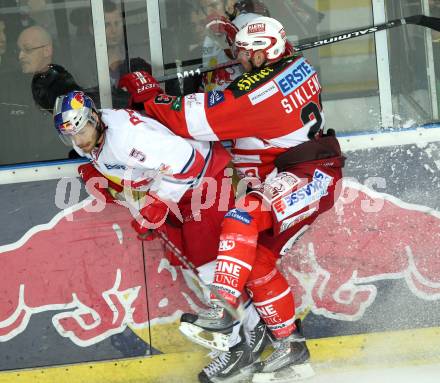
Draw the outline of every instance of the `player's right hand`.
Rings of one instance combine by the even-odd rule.
[[[85,184],[87,191],[97,199],[101,199],[104,197],[105,201],[109,203],[115,203],[115,200],[110,192],[108,188],[112,188],[115,192],[119,193],[123,191],[123,187],[109,180],[105,177],[90,163],[86,163],[78,167],[78,172]]]
[[[138,234],[138,238],[142,240],[147,240],[151,237],[152,231],[164,224],[169,212],[169,208],[167,204],[158,198],[154,196],[150,193],[146,193],[145,204],[140,210],[138,215],[132,220],[131,224],[132,226]]]
[[[159,94],[163,92],[157,80],[151,75],[145,71],[136,71],[138,72],[127,73],[121,77],[118,83],[118,87],[122,89],[127,91],[130,95],[130,104],[135,103],[143,103],[155,97]]]

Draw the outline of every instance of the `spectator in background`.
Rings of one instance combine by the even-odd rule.
[[[127,65],[125,53],[124,38],[124,29],[121,9],[112,1],[109,0],[104,2],[104,10],[105,26],[107,45],[108,59],[110,71],[110,75],[112,86],[116,84],[122,73],[127,73],[129,69],[124,67]]]
[[[124,38],[124,27],[122,11],[116,3],[110,0],[105,0],[103,4],[105,24],[107,48],[113,107],[118,108],[126,107],[128,101],[126,93],[117,88],[117,84],[121,76],[129,72],[140,70],[144,70],[151,74],[151,65],[143,59],[139,57],[133,58],[129,58],[129,51],[127,53]],[[77,29],[76,33],[78,38],[77,42],[72,46],[75,53],[73,64],[73,72],[75,77],[84,88],[95,94],[98,87],[98,81],[96,69],[96,54],[94,42],[93,28],[90,8],[78,8],[73,10],[70,16],[70,21]],[[90,63],[91,67],[86,70],[84,68],[84,63]],[[99,100],[95,100],[99,104]]]
[[[2,85],[7,91],[3,98],[4,102],[1,115],[2,119],[2,128],[7,127],[0,132],[0,164],[9,164],[67,158],[69,149],[61,143],[56,134],[49,127],[51,118],[49,114],[42,113],[40,109],[33,101],[31,89],[32,77],[36,74],[46,72],[53,59],[54,50],[51,35],[41,26],[34,25],[24,29],[19,35],[17,41],[18,52],[17,57],[20,63],[20,70],[8,76]],[[7,139],[2,135],[7,134]]]
[[[6,26],[5,21],[0,18],[0,66],[4,60],[3,58],[6,51],[7,46],[6,31]]]
[[[224,15],[224,10],[225,2],[227,2],[227,0],[201,0],[201,6],[203,7],[205,15],[211,15],[215,14],[220,15],[218,16]]]
[[[18,51],[18,57],[23,74],[33,74],[47,71],[49,63],[53,62],[53,52],[54,54],[52,37],[43,27],[35,25],[24,29],[20,34],[17,41]]]
[[[0,19],[0,75],[4,73],[10,69],[10,64],[8,58],[7,52],[8,44],[6,27],[6,23],[4,18],[1,14]]]
[[[124,26],[121,8],[112,1],[108,0],[103,2],[104,8],[104,13],[106,37],[109,68],[112,91],[113,107],[126,107],[128,101],[124,92],[117,88],[117,85],[121,76],[127,73],[135,71],[142,70],[152,73],[151,65],[141,58],[129,58],[126,45],[124,39]]]
[[[144,70],[151,74],[151,65],[141,58],[138,57],[129,59],[126,45],[124,39],[124,24],[122,16],[122,11],[120,7],[116,5],[113,1],[109,0],[104,1],[104,12],[107,47],[108,58],[110,73],[110,78],[112,87],[116,88],[118,81],[122,75],[133,71]]]
[[[73,55],[72,60],[72,67],[70,68],[73,72],[75,76],[84,87],[88,88],[97,87],[97,73],[95,48],[91,13],[91,9],[88,7],[79,7],[73,9],[69,16],[70,23],[76,28],[74,36],[71,42]],[[90,63],[88,70],[84,70],[83,62]],[[95,100],[98,104],[99,104],[99,100]]]
[[[14,16],[16,15],[0,13],[0,75],[9,74],[15,70],[16,70],[17,62],[14,51],[14,47],[17,35],[18,25],[18,19]],[[4,5],[0,1],[0,6]],[[5,9],[0,8],[1,11]]]

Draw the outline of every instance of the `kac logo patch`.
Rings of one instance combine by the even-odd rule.
[[[224,101],[225,99],[224,93],[220,91],[212,91],[208,93],[208,107],[210,108]]]

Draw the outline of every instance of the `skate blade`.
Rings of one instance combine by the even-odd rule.
[[[315,373],[313,369],[309,363],[304,363],[306,364],[288,366],[278,371],[270,373],[255,373],[252,380],[252,383],[289,383],[303,380],[311,377],[315,375]]]
[[[206,331],[199,327],[187,322],[182,322],[179,327],[180,332],[193,342],[207,348],[214,350],[225,351],[229,350],[228,342],[229,344],[229,336],[221,333],[215,332]]]
[[[252,377],[254,369],[250,366],[249,366],[240,370],[240,372],[235,375],[227,377],[217,378],[211,378],[212,383],[252,383]]]

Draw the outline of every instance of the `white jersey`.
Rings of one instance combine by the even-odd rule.
[[[78,153],[91,159],[95,167],[107,178],[126,187],[141,191],[152,190],[160,199],[178,202],[186,191],[198,185],[208,166],[212,152],[212,144],[208,142],[201,142],[182,138],[174,134],[166,127],[157,121],[131,110],[120,109],[122,110],[103,109],[101,119],[106,127],[103,143],[89,154],[85,154],[78,147],[74,147]]]
[[[237,65],[232,67],[218,70],[207,74],[204,80],[204,91],[223,90],[239,76],[243,73],[242,65]],[[202,50],[203,66],[214,66],[229,61],[230,59],[224,51],[225,47],[212,37],[207,35],[204,40]],[[240,30],[253,19],[262,16],[254,13],[241,13],[231,22]]]

